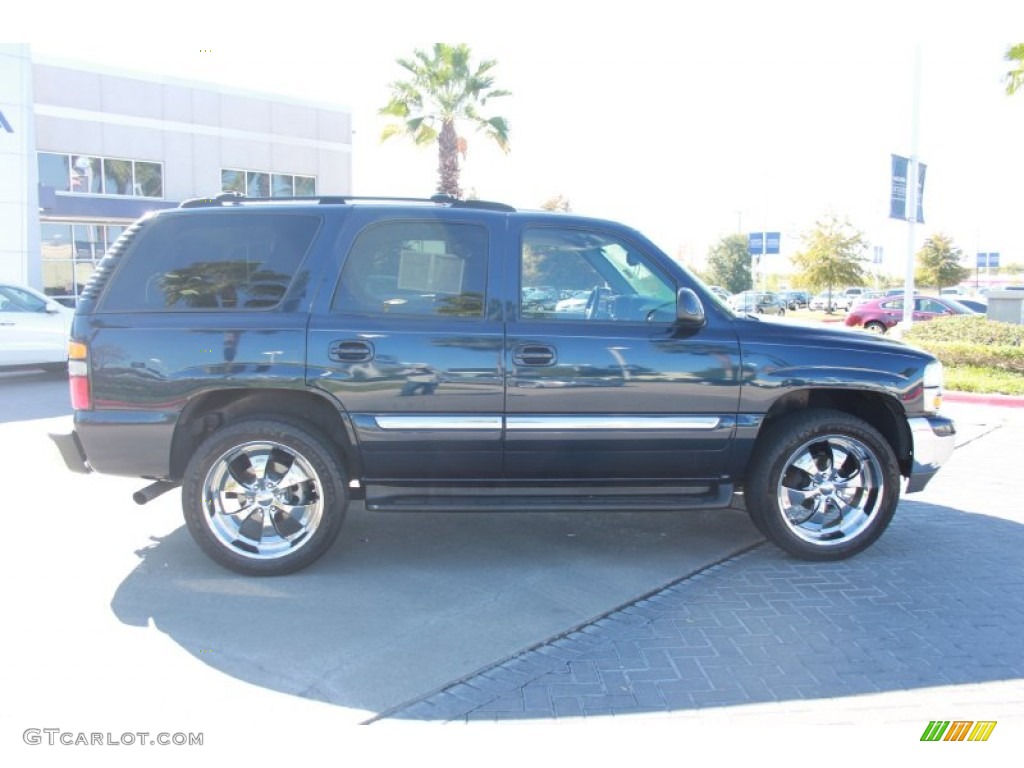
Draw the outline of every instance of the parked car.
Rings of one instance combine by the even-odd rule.
[[[0,283],[0,368],[38,367],[48,370],[64,370],[67,364],[69,335],[74,311],[30,287],[11,283]]]
[[[724,302],[728,302],[732,295],[724,288],[720,286],[712,285],[707,287],[713,294]]]
[[[826,291],[818,294],[811,299],[809,305],[809,309],[816,311],[825,311],[827,312],[834,311],[844,305],[840,300],[840,294],[837,292],[830,292]]]
[[[853,299],[849,307],[849,311],[851,311],[871,300],[884,297],[884,293],[880,291],[868,290]]]
[[[352,500],[371,512],[547,510],[658,511],[730,509],[739,493],[756,528],[788,553],[811,560],[839,560],[865,550],[884,533],[903,493],[922,490],[954,451],[955,425],[941,414],[942,364],[925,351],[866,334],[737,315],[714,299],[703,283],[635,229],[609,220],[522,210],[501,203],[440,197],[404,202],[334,197],[285,202],[222,196],[192,201],[148,216],[130,226],[105,255],[81,296],[72,324],[69,376],[74,419],[53,439],[69,469],[147,479],[133,497],[141,504],[180,486],[185,523],[196,544],[219,564],[249,575],[282,575],[309,566],[332,547]],[[592,283],[583,317],[546,308],[546,295]]]
[[[981,301],[976,298],[969,298],[957,297],[956,301],[980,314],[987,314],[988,306],[985,301]]]
[[[560,300],[555,304],[554,311],[560,316],[564,317],[569,315],[573,315],[579,317],[583,317],[591,292],[587,291],[575,291],[569,296]]]
[[[881,334],[885,333],[903,319],[903,297],[885,297],[870,301],[848,313],[844,324],[851,327],[862,326],[864,330]],[[923,321],[946,315],[965,314],[974,315],[978,313],[950,297],[915,296],[912,317],[914,321]]]
[[[771,292],[744,291],[731,297],[729,302],[730,306],[736,313],[785,315],[786,308],[779,296]]]
[[[783,302],[788,310],[795,311],[802,307],[805,308],[809,307],[811,297],[808,292],[800,290],[785,290],[778,292],[779,297]]]

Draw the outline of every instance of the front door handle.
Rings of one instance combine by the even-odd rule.
[[[542,344],[528,344],[516,346],[513,350],[512,357],[514,363],[519,366],[550,366],[555,364],[557,360],[556,351],[554,347]]]
[[[346,363],[355,363],[368,362],[373,359],[375,353],[372,343],[357,340],[331,341],[328,355],[331,360]]]

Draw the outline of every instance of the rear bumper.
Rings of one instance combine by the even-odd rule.
[[[910,477],[905,492],[912,493],[923,490],[931,479],[951,456],[955,447],[956,431],[954,422],[950,419],[938,416],[912,418],[908,420],[913,440],[913,463]]]
[[[76,432],[72,430],[69,434],[58,434],[50,433],[50,437],[57,447],[65,464],[70,471],[83,474],[87,474],[92,471],[89,465],[83,448]]]
[[[94,472],[121,476],[157,479],[169,479],[169,467],[174,428],[174,415],[141,411],[78,411],[68,432],[50,434],[69,470],[80,473]]]

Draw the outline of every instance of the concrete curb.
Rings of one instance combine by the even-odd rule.
[[[983,394],[953,391],[944,391],[942,400],[952,402],[1015,408],[1024,408],[1024,396],[1016,396],[996,394]]]

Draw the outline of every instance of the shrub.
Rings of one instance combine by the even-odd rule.
[[[933,354],[949,367],[968,366],[1000,370],[1024,375],[1024,326],[1008,323],[988,320],[978,316],[954,316],[915,324],[903,337],[904,341],[919,347]]]
[[[995,321],[975,315],[957,315],[948,317],[942,317],[926,322],[915,323],[902,338],[912,341],[960,342],[983,345],[1010,346],[1024,346],[1024,325]]]

